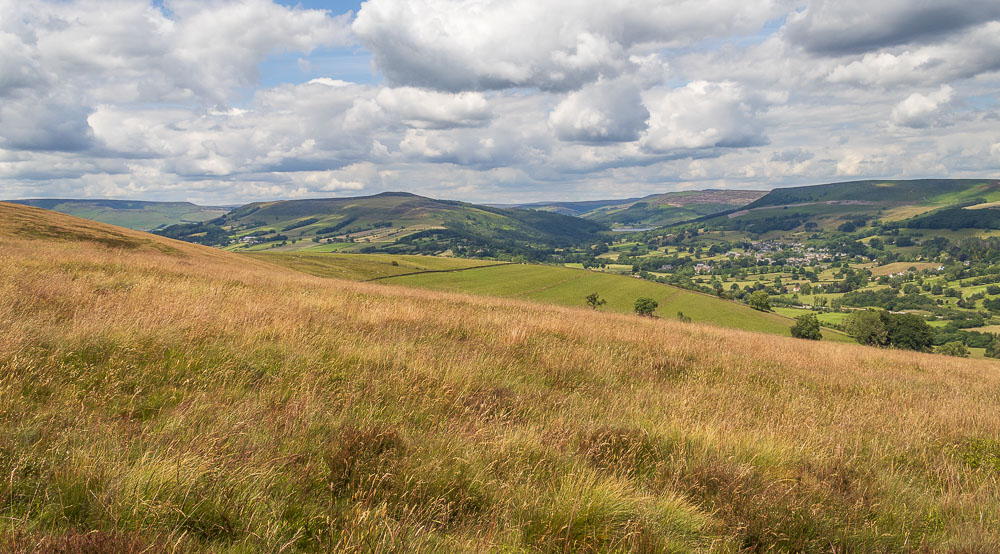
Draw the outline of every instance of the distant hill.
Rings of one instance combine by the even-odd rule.
[[[556,249],[600,242],[607,227],[600,223],[548,212],[500,208],[427,198],[408,193],[389,192],[365,197],[314,199],[254,203],[243,206],[224,216],[201,224],[172,226],[157,232],[165,236],[246,251],[269,249],[288,250],[441,254],[447,252],[491,256],[496,255],[541,256]]]
[[[543,202],[520,204],[506,204],[490,205],[499,208],[513,208],[528,209],[558,213],[564,215],[579,217],[583,217],[587,214],[599,209],[630,204],[641,200],[641,198],[628,198],[626,199],[614,199],[587,201]]]
[[[700,191],[682,191],[651,195],[630,203],[601,207],[583,215],[587,219],[604,223],[614,227],[660,227],[745,206],[767,194],[767,191],[749,190],[704,190]]]
[[[660,227],[671,224],[742,207],[755,201],[765,195],[767,191],[745,190],[718,190],[710,189],[699,191],[682,191],[650,195],[640,198],[575,202],[548,202],[516,205],[512,207],[554,212],[583,218],[600,222],[615,228],[628,227]]]
[[[36,207],[137,230],[151,230],[177,224],[202,222],[219,217],[227,213],[232,208],[213,206],[201,206],[186,202],[159,202],[99,199],[21,199],[8,202]]]
[[[859,228],[876,221],[907,226],[910,220],[924,219],[924,214],[934,213],[938,210],[980,206],[1000,201],[1000,181],[977,179],[927,179],[923,180],[871,180],[775,189],[745,207],[711,217],[702,218],[697,224],[706,228],[742,231],[757,235],[764,234],[848,230]],[[986,220],[992,210],[987,208],[979,217],[968,217],[969,222]],[[930,225],[940,225],[938,217]]]

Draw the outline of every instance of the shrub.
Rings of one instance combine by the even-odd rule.
[[[601,299],[598,293],[594,292],[584,298],[587,304],[587,305],[596,310],[598,307],[607,303],[605,299]]]
[[[641,316],[652,317],[654,312],[658,306],[658,302],[650,298],[643,297],[637,299],[634,305],[635,313]]]

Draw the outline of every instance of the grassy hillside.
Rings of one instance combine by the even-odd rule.
[[[175,224],[198,223],[219,217],[229,212],[231,208],[202,206],[186,202],[159,202],[108,200],[29,199],[10,201],[15,203],[33,206],[136,230],[150,230]]]
[[[744,207],[765,195],[766,191],[722,190],[705,190],[703,191],[684,191],[653,195],[629,203],[599,208],[582,215],[587,219],[607,224],[614,227],[660,227],[705,216]]]
[[[457,202],[437,200],[406,193],[384,193],[367,197],[300,200],[248,204],[219,219],[202,225],[174,226],[160,232],[165,236],[243,251],[271,250],[298,251],[388,252],[398,254],[464,252],[481,256],[503,255],[542,256],[556,248],[590,244],[601,240],[600,232],[607,228],[600,224],[562,215],[528,210],[506,210]]]
[[[614,227],[658,227],[739,208],[751,203],[765,195],[767,191],[727,190],[704,190],[702,191],[683,191],[650,195],[642,198],[595,201],[538,203],[519,205],[517,207],[546,211],[584,218]]]
[[[378,279],[384,283],[435,290],[522,299],[573,307],[585,307],[585,296],[597,291],[607,302],[600,310],[632,314],[635,300],[640,297],[650,297],[660,303],[655,315],[667,318],[676,318],[679,311],[696,321],[720,326],[788,336],[793,321],[787,317],[755,311],[743,304],[721,300],[715,297],[670,286],[618,275],[550,266],[527,264],[505,264],[488,261],[416,256],[337,254],[283,253],[263,252],[246,254],[255,258],[317,276],[357,280]],[[845,335],[828,329],[825,336],[831,340],[846,342],[851,340]]]
[[[517,204],[495,205],[496,207],[505,208],[518,208],[552,212],[572,216],[581,217],[588,213],[601,208],[630,204],[642,200],[639,198],[629,198],[625,199],[613,199],[589,201],[541,202],[525,204]]]
[[[709,228],[735,230],[758,234],[771,232],[814,231],[834,231],[847,222],[855,222],[859,228],[870,221],[899,222],[949,206],[984,205],[1000,200],[1000,181],[986,180],[929,179],[904,181],[862,181],[775,189],[742,209],[718,217],[705,219],[699,224]],[[978,214],[974,210],[963,213],[983,219],[992,216],[992,210],[987,209]]]
[[[0,418],[0,551],[183,551],[708,551],[994,551],[1000,548],[1000,492],[995,483],[1000,457],[1000,375],[993,363],[792,339],[632,316],[309,276],[244,257],[23,207],[0,203]]]
[[[987,180],[959,179],[925,179],[916,180],[860,181],[774,189],[747,207],[752,208],[814,202],[843,201],[863,201],[876,203],[880,205],[938,205],[953,204],[980,196],[1000,196],[1000,184]]]
[[[753,310],[743,304],[721,300],[714,297],[670,286],[624,276],[574,269],[536,265],[512,264],[510,265],[485,267],[461,272],[417,274],[384,279],[384,283],[447,291],[525,299],[567,306],[584,307],[586,295],[596,292],[608,302],[601,310],[623,313],[632,313],[635,300],[640,297],[650,297],[660,303],[655,315],[665,318],[676,318],[678,312],[682,312],[694,321],[741,329],[775,334],[788,335],[793,321],[784,317]],[[847,338],[830,332],[830,337]]]

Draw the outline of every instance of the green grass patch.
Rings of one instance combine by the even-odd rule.
[[[507,266],[488,267],[453,273],[431,273],[389,278],[384,283],[447,291],[524,299],[567,306],[584,307],[587,294],[595,292],[608,301],[602,310],[631,314],[636,298],[651,297],[660,304],[655,313],[659,317],[674,318],[680,310],[695,322],[788,336],[792,321],[781,315],[756,311],[742,304],[679,288],[630,277],[559,267],[523,264],[512,264]]]

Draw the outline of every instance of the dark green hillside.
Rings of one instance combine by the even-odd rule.
[[[631,204],[640,201],[640,198],[630,198],[626,199],[615,199],[573,202],[569,201],[565,202],[546,202],[526,204],[506,205],[496,205],[496,207],[503,208],[518,208],[552,212],[567,215],[582,217],[589,213],[598,209]]]
[[[199,206],[188,202],[158,202],[123,200],[93,199],[26,199],[9,201],[13,203],[32,206],[137,230],[149,230],[176,224],[197,223],[220,217],[231,209],[226,207]]]
[[[961,180],[927,179],[928,180],[861,181],[776,189],[743,208],[700,220],[698,224],[708,229],[740,231],[755,236],[774,233],[833,231],[852,232],[878,221],[887,223],[904,221],[946,208],[960,208],[973,204],[981,204],[1000,200],[1000,182],[992,180]],[[959,214],[966,223],[958,227],[978,226],[977,221],[989,218],[989,210],[984,210],[984,215]],[[936,218],[934,225],[942,225]]]
[[[984,194],[1000,192],[1000,183],[995,181],[966,179],[926,179],[918,180],[860,181],[774,189],[764,196],[747,206],[748,209],[770,206],[780,206],[811,202],[862,201],[877,203],[881,205],[943,205],[956,203]]]
[[[766,193],[762,191],[724,190],[705,190],[674,192],[647,196],[633,203],[601,208],[584,215],[588,219],[613,226],[640,227],[659,227],[693,219],[742,207],[756,200]]]
[[[601,234],[607,227],[599,223],[557,214],[530,210],[504,209],[428,198],[406,193],[394,192],[365,197],[281,201],[248,204],[221,218],[198,225],[175,226],[160,231],[164,236],[241,250],[288,250],[438,254],[448,252],[458,255],[541,258],[561,248],[585,246],[604,240]]]
[[[919,216],[907,221],[905,226],[915,229],[1000,229],[1000,209],[996,208],[972,209],[957,207],[943,209]]]
[[[612,227],[659,227],[671,224],[742,207],[765,195],[766,191],[732,190],[703,190],[701,191],[684,191],[650,195],[640,198],[575,202],[555,202],[518,205],[517,207],[541,211],[547,211],[580,217],[605,224]]]

